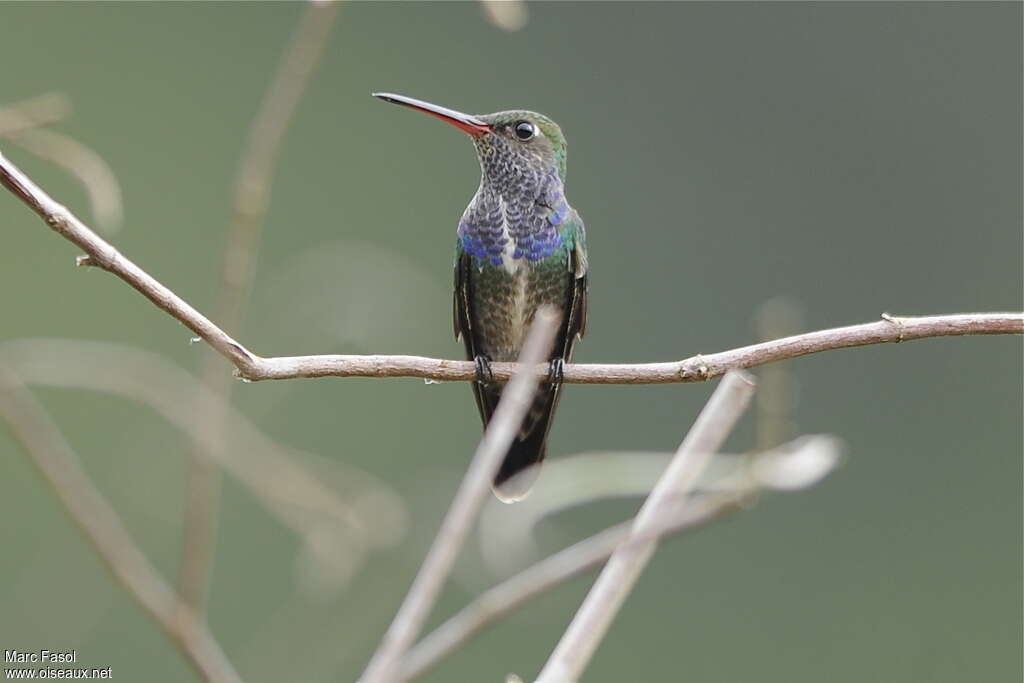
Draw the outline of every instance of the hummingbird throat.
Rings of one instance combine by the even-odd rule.
[[[564,246],[561,231],[570,210],[564,196],[562,180],[556,168],[541,166],[537,159],[502,148],[508,145],[487,144],[485,135],[477,144],[482,176],[480,186],[464,213],[458,227],[458,236],[465,251],[471,254],[478,268],[503,266],[508,272],[516,272],[521,264],[542,261]]]

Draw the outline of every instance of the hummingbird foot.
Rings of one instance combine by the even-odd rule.
[[[490,366],[490,359],[482,355],[478,355],[474,357],[476,369],[476,382],[481,386],[485,386],[494,382],[493,373]]]
[[[565,363],[564,359],[559,357],[551,360],[549,370],[548,382],[553,387],[557,387],[561,385],[564,379],[564,369]]]

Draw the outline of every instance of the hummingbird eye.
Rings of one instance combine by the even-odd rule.
[[[531,139],[536,136],[537,132],[536,126],[529,121],[524,120],[514,124],[514,131],[516,136],[519,140],[526,141]]]

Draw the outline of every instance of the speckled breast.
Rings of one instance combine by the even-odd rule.
[[[473,295],[471,316],[478,349],[495,361],[513,361],[517,359],[534,313],[541,304],[550,304],[563,311],[571,294],[567,250],[559,249],[543,260],[531,262],[524,258],[516,260],[518,266],[512,273],[502,265],[487,264],[473,268],[470,275]]]

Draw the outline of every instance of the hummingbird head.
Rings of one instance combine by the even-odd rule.
[[[506,186],[520,178],[533,178],[540,174],[554,171],[563,183],[566,172],[566,140],[559,126],[551,119],[541,114],[524,110],[513,110],[481,115],[471,115],[408,97],[389,93],[373,93],[380,99],[405,106],[437,117],[462,130],[471,136],[477,151],[485,183]]]

